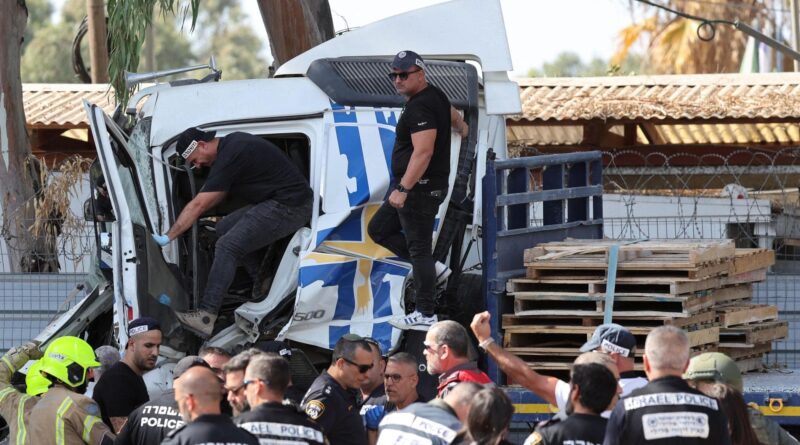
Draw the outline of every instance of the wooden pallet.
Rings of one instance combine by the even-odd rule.
[[[670,267],[668,263],[652,262],[645,266],[639,263],[635,265],[625,264],[618,264],[617,277],[645,278],[658,278],[696,280],[728,274],[732,271],[732,263],[728,262],[702,265],[690,268]],[[588,262],[573,262],[569,264],[537,264],[527,265],[526,276],[531,279],[553,278],[576,279],[605,279],[607,272],[607,262],[586,261]]]
[[[737,285],[714,289],[711,292],[712,297],[716,305],[721,305],[733,303],[738,304],[746,303],[752,300],[753,291],[753,287],[751,283],[746,283]]]
[[[669,297],[615,296],[613,304],[613,316],[636,317],[687,317],[712,307],[714,303],[710,295],[689,295]],[[573,316],[600,317],[604,315],[606,304],[605,297],[598,295],[585,296],[581,295],[542,295],[532,296],[515,294],[514,313],[519,316]]]
[[[772,342],[767,342],[765,343],[756,344],[751,348],[737,348],[719,347],[718,350],[727,355],[734,360],[742,360],[757,357],[762,357],[763,355],[772,351]]]
[[[524,263],[551,263],[564,260],[568,262],[580,258],[587,258],[598,259],[607,261],[609,248],[613,245],[619,245],[618,259],[619,265],[627,264],[632,265],[639,263],[647,267],[657,262],[668,263],[668,267],[685,267],[692,268],[702,264],[718,262],[735,257],[735,247],[733,241],[729,240],[712,241],[654,240],[641,241],[637,240],[565,240],[567,241],[544,243],[530,249],[526,249],[524,253]]]
[[[615,296],[671,297],[678,295],[705,293],[710,294],[713,289],[720,286],[720,277],[701,280],[686,280],[660,277],[647,279],[627,277],[618,277],[615,289]],[[507,293],[514,295],[524,293],[530,293],[535,296],[537,293],[579,295],[605,295],[607,286],[605,280],[593,279],[515,279],[507,281]]]
[[[526,325],[512,326],[503,326],[505,332],[504,337],[504,347],[520,347],[533,346],[542,347],[573,348],[577,349],[590,339],[595,327],[577,326],[534,326]],[[719,343],[720,333],[720,328],[716,326],[709,326],[687,332],[690,347]],[[645,339],[652,327],[629,327],[630,332],[637,338],[637,348],[643,349]]]
[[[716,311],[708,310],[686,317],[659,316],[655,317],[640,317],[623,315],[614,317],[614,321],[626,327],[649,328],[665,325],[671,325],[688,330],[693,330],[697,327],[707,325],[711,326],[716,325]],[[603,323],[603,315],[585,316],[573,314],[563,315],[545,315],[529,317],[506,314],[502,318],[502,327],[511,326],[582,326],[597,327]]]
[[[774,341],[778,339],[785,338],[788,334],[788,321],[780,321],[771,321],[742,326],[723,328],[720,329],[720,347],[729,348],[754,348],[756,344]]]
[[[773,250],[765,249],[750,249],[742,248],[740,249],[736,249],[735,257],[733,263],[733,270],[732,272],[734,275],[768,268],[775,264],[775,253]]]
[[[715,306],[715,308],[720,326],[724,328],[741,325],[745,325],[778,319],[778,306],[749,304],[750,305],[733,304],[735,305]]]

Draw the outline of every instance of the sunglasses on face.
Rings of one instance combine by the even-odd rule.
[[[404,376],[400,374],[384,374],[384,380],[396,383],[404,379]]]
[[[368,372],[369,370],[373,368],[373,364],[359,364],[346,358],[342,357],[342,358],[345,362],[354,366],[358,369],[359,373],[364,374]]]
[[[248,382],[249,381],[244,381],[243,383],[233,388],[224,387],[225,390],[234,395],[236,395],[243,389],[247,386]]]
[[[403,81],[407,80],[409,76],[410,75],[418,72],[422,70],[421,69],[417,69],[417,70],[406,72],[392,72],[388,73],[389,78],[393,81],[394,81],[398,78]]]

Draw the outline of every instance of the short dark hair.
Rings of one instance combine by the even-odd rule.
[[[595,363],[573,365],[571,376],[571,384],[579,389],[579,400],[582,405],[596,414],[599,414],[606,410],[617,391],[618,383],[612,372],[605,366]]]
[[[469,352],[469,337],[465,328],[456,322],[451,320],[447,320],[436,323],[432,328],[434,331],[434,337],[437,344],[443,345],[447,345],[456,357],[468,357]]]
[[[494,387],[480,390],[474,397],[471,403],[466,426],[467,432],[473,443],[484,444],[499,443],[510,424],[514,411],[512,402],[502,389]]]
[[[262,380],[269,389],[276,392],[283,393],[289,385],[290,379],[290,370],[288,361],[279,355],[274,353],[262,353],[252,358],[247,368],[250,377]]]
[[[197,355],[201,357],[212,354],[215,355],[219,355],[225,357],[231,358],[232,356],[228,351],[223,348],[214,346],[204,346],[200,348],[200,349]]]
[[[361,337],[355,334],[349,334],[342,337],[336,342],[333,353],[331,364],[335,364],[338,359],[342,358],[353,361],[355,360],[355,354],[357,349],[363,349],[371,354],[372,350],[370,344]]]
[[[222,369],[224,373],[239,371],[245,371],[251,359],[260,354],[264,354],[264,352],[255,348],[250,348],[232,357],[228,362],[224,364]]]
[[[387,357],[387,363],[392,363],[405,364],[410,366],[416,369],[419,365],[417,358],[413,355],[407,352],[398,352]]]

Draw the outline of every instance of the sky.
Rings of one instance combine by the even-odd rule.
[[[544,62],[552,61],[560,52],[573,51],[580,55],[582,60],[587,62],[594,57],[609,59],[615,52],[619,42],[619,31],[633,23],[628,0],[500,0],[508,36],[515,77],[525,76],[531,67],[541,67]],[[329,0],[333,16],[334,30],[341,30],[361,26],[403,12],[443,2],[443,0]],[[255,29],[266,39],[256,1],[244,0],[243,5]]]

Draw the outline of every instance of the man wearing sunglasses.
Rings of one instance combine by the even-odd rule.
[[[340,445],[366,445],[366,434],[356,397],[368,371],[374,366],[371,348],[368,342],[358,335],[349,334],[340,338],[335,345],[330,366],[313,382],[305,396],[302,405],[307,415],[322,427],[330,443]]]
[[[417,387],[419,380],[417,368],[418,364],[417,359],[411,354],[404,352],[399,352],[388,357],[385,373],[383,377],[386,395],[384,404],[376,406],[366,412],[364,416],[367,430],[369,444],[374,445],[377,441],[378,430],[380,422],[387,413],[403,409],[415,402],[427,402],[417,391]]]
[[[465,138],[468,134],[468,127],[459,114],[451,105],[446,95],[438,88],[428,83],[424,60],[413,51],[402,51],[394,57],[389,75],[397,92],[406,98],[407,102],[396,126],[396,137],[391,160],[392,179],[389,196],[373,217],[368,227],[368,233],[373,240],[398,256],[411,262],[416,292],[416,310],[408,315],[395,318],[391,322],[396,328],[426,331],[437,319],[434,299],[437,276],[442,281],[450,272],[443,264],[435,262],[432,253],[432,237],[435,217],[447,194],[450,163],[451,126]]]
[[[251,348],[236,355],[224,365],[222,369],[224,374],[224,388],[227,393],[227,400],[233,411],[233,416],[238,416],[250,409],[248,402],[244,393],[244,383],[245,371],[249,363],[252,358],[263,353],[260,349]]]

